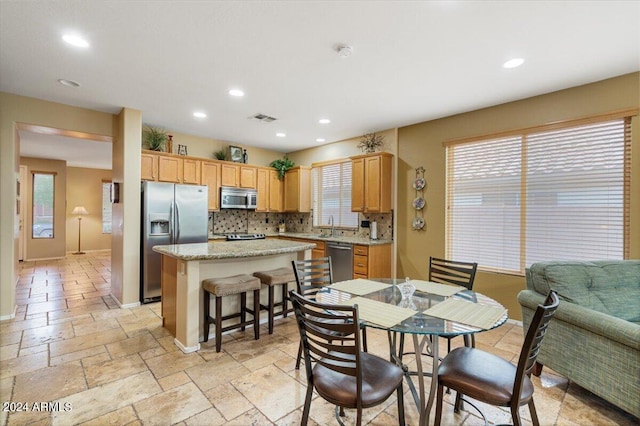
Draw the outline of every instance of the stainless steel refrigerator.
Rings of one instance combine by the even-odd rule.
[[[141,284],[140,299],[143,304],[161,300],[161,255],[152,250],[152,246],[161,245],[195,243],[208,242],[208,186],[184,185],[143,181],[142,185],[141,212]]]

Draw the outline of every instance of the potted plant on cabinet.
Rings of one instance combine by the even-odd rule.
[[[168,133],[163,129],[146,125],[143,127],[142,138],[143,143],[149,150],[158,151],[165,151],[165,147],[169,137]]]
[[[271,162],[270,166],[278,170],[278,176],[280,180],[282,180],[287,170],[295,166],[295,163],[291,160],[285,155],[282,159],[278,159]]]
[[[374,132],[372,133],[368,133],[362,136],[361,140],[357,147],[361,149],[365,153],[372,153],[379,149],[382,150],[384,146],[384,136]]]

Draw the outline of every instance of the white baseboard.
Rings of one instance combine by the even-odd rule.
[[[127,304],[122,304],[111,292],[110,296],[116,303],[121,309],[128,309],[137,307],[141,305],[140,301],[136,302]]]
[[[9,315],[0,316],[0,321],[10,320],[15,318],[16,316],[17,309],[17,305],[14,305],[13,313]]]
[[[178,338],[174,338],[174,344],[180,348],[180,350],[184,353],[190,353],[198,351],[201,347],[199,343],[195,346],[191,347],[186,347],[182,345],[183,344],[176,339]]]

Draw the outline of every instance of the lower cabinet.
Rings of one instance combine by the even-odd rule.
[[[325,257],[326,249],[325,242],[323,241],[304,239],[300,238],[288,237],[278,237],[281,239],[296,241],[307,243],[311,243],[316,244],[316,248],[312,250],[312,258],[318,258]]]
[[[354,253],[353,260],[353,278],[391,278],[391,244],[384,245],[371,245],[373,246],[357,245],[353,246]]]

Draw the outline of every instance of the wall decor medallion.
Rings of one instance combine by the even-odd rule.
[[[415,209],[416,215],[412,222],[412,229],[417,231],[424,230],[425,225],[424,212],[426,205],[426,201],[424,197],[424,190],[426,187],[426,181],[424,175],[425,171],[424,167],[421,166],[415,169],[416,175],[412,185],[415,192],[415,197],[412,203],[413,208]]]
[[[413,201],[413,206],[416,210],[420,210],[423,209],[426,203],[426,201],[421,197],[416,197]]]

